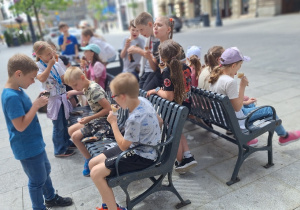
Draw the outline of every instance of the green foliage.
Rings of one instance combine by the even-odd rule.
[[[136,0],[131,0],[131,3],[128,4],[128,7],[132,8],[133,14],[135,18],[136,16],[136,9],[138,8],[138,4],[134,1]]]
[[[5,40],[7,44],[8,48],[9,47],[13,45],[13,39],[12,34],[7,31],[5,31],[4,34]]]
[[[103,1],[97,0],[89,0],[88,3],[88,8],[92,10],[93,12],[94,17],[98,20],[100,21],[108,19],[107,18],[104,14],[103,16],[102,13],[103,9],[107,7],[107,2],[102,0]]]
[[[26,36],[26,40],[27,42],[31,42],[31,38],[30,33],[27,33]]]
[[[24,33],[20,33],[22,34],[18,34],[20,35],[18,36],[20,44],[22,44],[26,43],[26,41]]]

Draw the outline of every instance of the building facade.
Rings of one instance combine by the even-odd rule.
[[[238,18],[242,16],[271,16],[295,12],[300,12],[300,0],[219,0],[219,4],[220,12],[222,17],[227,17]],[[196,17],[202,14],[208,14],[215,17],[217,9],[217,0],[158,0],[158,10],[160,15],[170,15],[172,14],[187,19]]]

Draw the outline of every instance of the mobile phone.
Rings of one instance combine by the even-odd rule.
[[[42,92],[41,96],[44,96],[48,98],[50,97],[50,92],[47,91],[43,93]]]

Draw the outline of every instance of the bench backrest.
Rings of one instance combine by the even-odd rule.
[[[192,100],[191,109],[191,114],[213,124],[230,131],[234,130],[240,130],[237,118],[236,117],[235,112],[229,99],[228,96],[205,90],[200,88],[192,87],[192,92],[191,96]]]
[[[153,105],[158,115],[163,119],[164,123],[162,129],[160,147],[159,145],[160,156],[157,161],[157,163],[165,165],[166,170],[170,170],[173,166],[177,153],[183,126],[186,120],[188,113],[188,109],[173,102],[168,101],[156,95],[152,95],[147,98]],[[140,96],[146,97],[146,91],[140,89]]]

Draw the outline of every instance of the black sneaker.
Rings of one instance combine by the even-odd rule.
[[[66,152],[61,154],[55,155],[55,157],[67,157],[72,155],[75,154],[75,151],[70,149],[67,149]]]
[[[192,168],[196,166],[197,165],[197,161],[195,160],[193,156],[192,156],[188,158],[184,158],[180,164],[176,167],[175,166],[175,171],[179,173],[180,174],[182,174],[188,171]]]
[[[68,206],[72,205],[73,202],[71,198],[69,197],[64,197],[66,198],[59,196],[57,193],[53,199],[49,201],[45,201],[45,204],[47,208],[56,206],[65,207],[63,206]]]

